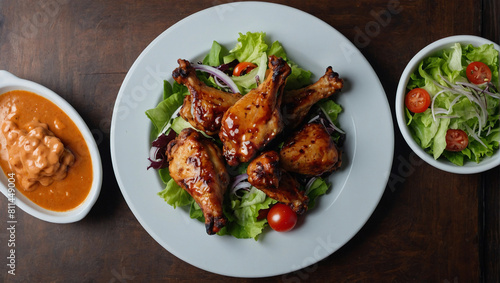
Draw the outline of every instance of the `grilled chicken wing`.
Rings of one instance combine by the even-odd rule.
[[[323,125],[316,123],[310,123],[305,125],[302,129],[286,140],[280,152],[280,163],[283,168],[288,171],[310,176],[319,175],[338,169],[341,164],[341,151],[338,150],[333,140]]]
[[[220,230],[226,223],[226,218],[224,217],[222,205],[224,194],[229,183],[229,178],[220,149],[212,143],[213,142],[194,129],[186,128],[173,140],[168,145],[167,150],[170,174],[177,184],[189,193],[200,207],[204,213],[206,230],[208,234],[214,234]]]
[[[195,69],[190,64],[188,60],[178,59],[179,67],[174,70],[172,75],[176,82],[183,84],[188,88],[190,95],[186,96],[180,112],[180,115],[194,127],[205,132],[208,135],[214,135],[218,133],[221,123],[222,117],[226,110],[242,97],[239,93],[230,93],[213,88],[208,86],[197,77]]]
[[[268,64],[270,71],[263,83],[245,95],[226,111],[223,117],[219,134],[220,139],[223,143],[223,153],[228,165],[235,166],[242,162],[250,161],[256,154],[261,149],[272,140],[281,132],[283,125],[280,109],[282,92],[287,78],[291,71],[289,65],[281,58],[274,56],[270,56]]]
[[[299,125],[308,113],[312,106],[321,99],[326,98],[341,90],[343,86],[343,80],[339,78],[339,74],[333,71],[332,67],[328,67],[324,75],[316,82],[306,87],[296,90],[286,91],[283,95],[283,114],[286,124],[294,128]]]
[[[274,151],[266,151],[254,159],[247,168],[248,180],[253,186],[261,190],[270,197],[280,202],[288,205],[299,215],[307,211],[307,207],[309,200],[303,191],[299,190],[299,184],[291,175],[280,167],[279,162],[279,154]]]

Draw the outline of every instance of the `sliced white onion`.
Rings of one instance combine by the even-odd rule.
[[[496,93],[490,92],[487,88],[483,89],[476,85],[471,83],[463,82],[458,82],[455,84],[467,87],[471,89],[475,89],[475,90],[486,94],[491,96],[495,98],[499,98],[500,100],[500,95]]]
[[[474,109],[478,117],[480,126],[486,124],[487,119],[488,115],[487,110],[487,106],[485,100],[481,98],[481,95],[477,93],[474,89],[471,88],[467,89],[460,87],[456,84],[453,84],[440,75],[441,79],[447,83],[450,87],[444,86],[435,81],[432,82],[436,85],[444,90],[448,91],[452,93],[465,95],[471,103],[475,104],[479,106],[479,110],[474,107]],[[455,102],[459,100],[454,101]]]
[[[158,135],[158,137],[163,134],[165,134],[172,124],[172,123],[174,119],[175,118],[179,116],[179,113],[182,107],[182,105],[177,109],[176,109],[170,118],[169,121],[163,128]]]
[[[432,99],[431,104],[431,111],[433,118],[434,121],[436,121],[435,112],[435,108],[434,106],[436,98],[441,94],[445,92],[445,90],[443,90],[439,91]]]
[[[467,130],[469,135],[472,136],[472,137],[486,148],[487,148],[486,144],[484,144],[484,142],[478,137],[474,131],[475,130],[470,129],[470,128],[466,123],[465,126]]]
[[[310,123],[318,119],[319,119],[319,117],[321,116],[317,115],[315,116],[308,121],[308,123]]]
[[[307,183],[305,187],[305,194],[307,195],[309,193],[313,183],[317,180],[317,177],[312,177]]]

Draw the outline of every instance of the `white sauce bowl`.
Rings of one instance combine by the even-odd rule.
[[[88,214],[98,197],[101,189],[103,172],[99,150],[92,134],[85,122],[73,107],[66,101],[58,95],[49,89],[37,83],[19,78],[4,70],[0,70],[0,95],[13,90],[23,90],[35,93],[51,101],[67,114],[79,129],[86,142],[92,160],[93,174],[93,179],[90,191],[85,200],[78,206],[68,211],[62,212],[58,212],[45,209],[37,205],[26,197],[16,189],[14,200],[15,200],[13,208],[19,208],[35,217],[48,222],[57,223],[69,223],[76,222],[84,218]],[[0,174],[0,190],[7,198],[11,200],[8,189],[9,183],[7,176],[2,171]],[[9,219],[14,221],[17,219]]]

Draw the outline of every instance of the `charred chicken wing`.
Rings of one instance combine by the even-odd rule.
[[[228,108],[241,98],[240,93],[230,93],[207,86],[205,83],[198,79],[195,70],[187,60],[178,59],[179,67],[173,71],[172,75],[176,82],[183,84],[188,88],[190,95],[186,96],[182,107],[179,114],[194,127],[205,132],[208,135],[214,135],[218,133],[221,123],[222,117]]]
[[[204,213],[206,230],[208,234],[216,234],[226,223],[226,218],[224,217],[222,205],[224,194],[229,183],[229,178],[220,149],[200,133],[191,128],[186,128],[173,140],[168,145],[167,150],[170,174],[177,184],[189,193],[200,207]]]
[[[280,202],[289,205],[298,215],[302,214],[306,211],[309,200],[303,191],[299,190],[299,185],[294,177],[280,167],[279,163],[279,154],[274,151],[266,151],[261,154],[252,161],[247,168],[248,180],[250,184],[262,191],[272,198]]]
[[[288,171],[310,176],[319,175],[336,170],[341,164],[341,151],[338,150],[333,140],[323,125],[316,123],[309,123],[286,140],[280,152],[280,163],[283,168]]]
[[[280,108],[281,104],[282,90],[291,71],[289,65],[281,58],[274,56],[270,56],[268,65],[270,70],[263,83],[245,95],[226,111],[223,117],[219,135],[220,138],[223,143],[223,150],[224,156],[229,165],[235,166],[242,162],[249,162],[256,154],[260,150],[272,140],[282,131],[283,125]]]
[[[328,67],[324,75],[316,82],[306,87],[296,90],[286,91],[283,96],[283,114],[286,124],[294,128],[299,125],[306,116],[313,105],[320,100],[328,97],[341,90],[343,86],[343,80],[339,78],[339,74],[333,71],[332,67]]]

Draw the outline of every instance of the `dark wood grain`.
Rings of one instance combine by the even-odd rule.
[[[481,206],[479,223],[480,227],[480,237],[482,237],[480,244],[480,261],[482,265],[482,276],[481,278],[483,282],[500,282],[500,186],[499,178],[500,172],[498,167],[487,172],[482,176],[480,205]],[[481,35],[486,38],[498,43],[500,42],[500,30],[499,26],[500,22],[500,5],[498,1],[490,0],[483,0],[482,5],[483,13],[481,25]]]
[[[160,33],[188,15],[209,7],[231,1],[166,1],[160,0],[142,1],[52,0],[46,1],[0,0],[0,68],[19,76],[43,84],[61,95],[78,110],[90,127],[99,145],[105,174],[101,195],[89,215],[80,222],[66,225],[51,224],[36,219],[18,209],[16,233],[16,276],[7,274],[8,239],[5,198],[0,198],[0,282],[157,282],[162,280],[180,282],[218,282],[224,280],[250,282],[255,280],[229,278],[201,270],[180,260],[164,249],[144,230],[125,203],[113,174],[109,148],[109,132],[114,102],[120,86],[128,70],[142,50]],[[483,174],[457,175],[443,172],[424,163],[413,154],[394,125],[396,142],[393,167],[387,188],[378,207],[360,232],[338,251],[320,262],[294,273],[256,280],[263,282],[500,282],[500,167]],[[472,1],[402,1],[376,0],[354,1],[320,0],[312,2],[279,0],[274,2],[295,7],[318,17],[338,30],[356,45],[373,67],[381,80],[392,110],[399,77],[408,61],[422,48],[433,41],[446,36],[461,34],[479,35],[500,43],[499,27],[500,6],[496,0]],[[363,39],[359,32],[364,33],[371,23],[379,23],[379,28]]]

